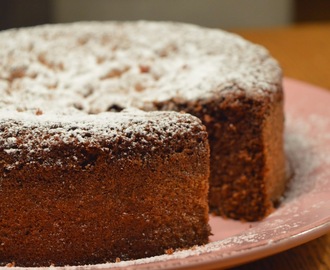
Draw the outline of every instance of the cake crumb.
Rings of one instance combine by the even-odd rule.
[[[174,253],[174,249],[172,248],[168,248],[170,249],[166,249],[165,252],[167,255],[172,255]]]
[[[194,245],[194,246],[189,249],[191,250],[196,250],[198,246],[199,245]],[[204,246],[203,244],[202,246]]]
[[[116,264],[117,263],[121,262],[121,260],[118,256],[115,260]]]
[[[37,109],[35,113],[38,117],[39,116],[43,114],[43,111],[39,109]]]
[[[8,263],[7,262],[6,267],[15,267],[15,262],[14,261],[10,263]]]

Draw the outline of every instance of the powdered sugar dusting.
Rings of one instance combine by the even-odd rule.
[[[114,106],[125,108],[129,106],[144,108],[152,106],[153,102],[168,100],[174,97],[184,100],[195,100],[224,94],[229,91],[246,91],[246,95],[260,95],[277,90],[281,82],[281,71],[275,60],[271,58],[266,50],[239,37],[219,30],[207,29],[191,25],[175,23],[158,23],[141,21],[133,23],[99,22],[78,23],[63,25],[50,25],[18,30],[0,32],[0,56],[1,60],[0,71],[0,106],[23,110],[29,109],[56,110],[76,109],[89,113],[99,113],[110,109]]]
[[[0,164],[5,170],[10,171],[22,163],[26,164],[38,161],[43,152],[49,152],[59,144],[64,144],[79,147],[80,144],[84,147],[96,147],[109,154],[112,154],[112,145],[122,145],[126,142],[127,146],[118,154],[133,153],[137,146],[154,151],[164,144],[171,149],[170,141],[174,139],[183,138],[185,134],[200,136],[206,138],[206,130],[201,124],[200,120],[188,114],[172,112],[154,112],[150,113],[141,111],[134,109],[126,110],[120,113],[102,113],[95,115],[77,114],[73,116],[49,113],[38,115],[32,112],[15,112],[4,109],[0,111],[0,149],[6,153],[9,159],[12,158],[18,162],[6,162],[4,161]],[[65,166],[66,161],[72,160],[75,165],[77,157],[71,155],[62,157],[46,155],[47,157],[42,161],[44,166]],[[121,141],[118,141],[119,136]]]

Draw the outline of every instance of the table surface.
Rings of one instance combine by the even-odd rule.
[[[237,30],[232,31],[255,43],[265,46],[270,52],[280,63],[283,69],[285,76],[293,78],[325,88],[330,90],[330,23],[324,23],[320,24],[302,24],[286,27],[269,29]],[[245,270],[272,269],[291,270],[295,269],[304,270],[323,270],[330,269],[330,232],[320,238],[278,254],[239,267],[231,268],[237,270]]]

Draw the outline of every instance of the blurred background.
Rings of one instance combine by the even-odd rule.
[[[140,19],[151,20],[167,20],[193,23],[209,27],[216,27],[226,29],[274,27],[303,22],[330,20],[330,0],[324,0],[214,0],[95,0],[0,0],[0,30],[11,28],[49,23],[56,23],[87,20],[136,20]]]

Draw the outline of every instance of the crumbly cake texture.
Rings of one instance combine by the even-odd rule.
[[[168,250],[190,247],[207,243],[210,232],[208,222],[208,201],[209,151],[206,131],[199,119],[190,115],[173,112],[128,112],[75,116],[34,115],[28,112],[22,113],[12,113],[1,111],[0,124],[0,151],[1,189],[0,210],[1,214],[0,229],[0,261],[4,264],[14,262],[18,266],[76,265],[111,262],[134,259],[163,254]]]
[[[282,75],[280,67],[265,49],[227,32],[180,23],[139,21],[141,22],[84,22],[69,24],[49,25],[23,29],[5,31],[0,33],[0,107],[10,111],[50,115],[74,115],[73,117],[95,114],[96,118],[105,112],[122,110],[126,108],[136,108],[147,111],[167,110],[187,112],[200,118],[207,129],[210,144],[211,166],[209,197],[210,208],[215,213],[227,217],[251,221],[261,219],[272,211],[274,203],[280,198],[285,186],[285,169],[283,147],[283,108]]]

